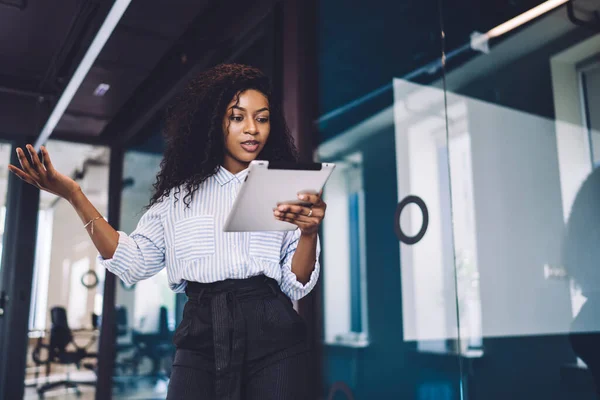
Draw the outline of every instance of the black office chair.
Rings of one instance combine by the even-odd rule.
[[[338,382],[334,382],[330,389],[327,400],[340,399],[342,398],[336,394],[342,394],[345,400],[354,400],[355,398],[353,393],[349,386],[345,383],[341,381],[336,381]]]
[[[140,364],[143,358],[151,359],[152,369],[147,377],[157,380],[168,380],[174,352],[172,341],[173,332],[169,329],[168,322],[168,313],[165,306],[160,307],[158,325],[156,331],[152,333],[141,333],[134,330],[132,333],[132,341],[136,348],[133,359],[136,365]]]
[[[113,381],[114,385],[122,391],[124,391],[128,384],[135,386],[136,382],[139,361],[135,355],[136,347],[130,339],[126,340],[130,332],[130,327],[128,321],[127,309],[120,305],[116,307],[116,354]]]
[[[82,366],[89,369],[94,367],[90,364],[82,364],[85,359],[97,358],[97,354],[89,352],[87,349],[95,342],[95,336],[83,347],[78,346],[73,339],[73,335],[68,323],[66,310],[62,307],[53,307],[51,310],[51,321],[50,340],[48,345],[39,340],[33,353],[33,357],[36,364],[47,364],[47,376],[49,372],[49,367],[52,363],[69,366],[74,365],[80,370]],[[75,389],[77,394],[80,395],[78,385],[87,385],[96,386],[96,381],[79,382],[71,381],[68,370],[67,375],[65,380],[47,383],[37,389],[38,395],[43,398],[45,392],[57,387],[62,386]],[[43,360],[39,357],[42,349],[46,349],[48,355],[47,359]]]

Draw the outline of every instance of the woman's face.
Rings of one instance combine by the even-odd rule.
[[[224,167],[232,173],[236,173],[246,168],[251,161],[256,159],[266,144],[270,131],[270,117],[268,100],[264,94],[255,90],[247,90],[239,94],[239,101],[236,97],[228,104],[223,121],[225,148]]]

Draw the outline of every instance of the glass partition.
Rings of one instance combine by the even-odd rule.
[[[598,112],[600,35],[588,26],[593,23],[584,1],[559,2],[525,1],[511,8],[491,5],[476,15],[457,2],[446,0],[444,18],[449,53],[456,49],[460,54],[448,61],[446,72],[448,147],[452,201],[454,245],[461,346],[463,353],[479,349],[478,358],[466,358],[464,380],[464,399],[596,399],[597,383],[596,356],[600,325],[597,296],[600,285],[598,244],[600,228],[600,172],[598,168]]]
[[[1,204],[0,213],[0,257],[2,253],[4,229],[5,227],[6,199],[8,183],[8,171],[7,167],[10,160],[10,153],[14,147],[9,143],[0,141],[0,161],[3,167],[6,166],[5,173],[0,176],[0,206]],[[0,264],[0,268],[2,268],[1,262]]]
[[[130,287],[118,279],[116,300],[117,314],[117,338],[115,366],[114,399],[145,398],[165,398],[173,355],[172,335],[176,325],[175,301],[176,297],[169,287],[166,268],[149,279],[137,283]],[[152,190],[162,157],[159,148],[155,151],[142,148],[136,148],[126,151],[124,161],[120,229],[129,235],[136,227],[147,206],[152,195]]]
[[[47,192],[40,192],[37,238],[35,248],[35,260],[29,321],[29,344],[27,350],[25,385],[25,399],[36,399],[42,396],[49,398],[81,393],[92,397],[95,391],[99,334],[98,325],[102,310],[105,271],[97,261],[97,251],[83,226],[79,217],[67,201]],[[50,140],[46,146],[56,169],[61,172],[76,179],[90,200],[103,215],[107,214],[109,161],[110,151],[107,147],[79,144]],[[52,342],[55,346],[55,358],[49,359],[49,347]],[[73,360],[82,359],[78,367]],[[72,344],[67,340],[70,334],[73,339]]]
[[[319,2],[319,101],[320,107],[318,160],[337,163],[337,167],[323,194],[328,206],[322,233],[323,340],[324,397],[365,399],[386,398],[429,399],[459,399],[461,394],[460,355],[453,245],[450,178],[441,46],[440,11],[438,1],[386,2],[379,5],[333,1]]]

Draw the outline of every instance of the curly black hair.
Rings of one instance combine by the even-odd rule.
[[[149,207],[169,196],[172,190],[176,201],[182,188],[184,192],[184,203],[189,207],[194,194],[205,180],[215,174],[224,160],[225,150],[225,142],[222,122],[230,102],[245,91],[253,89],[263,93],[268,100],[270,112],[270,133],[266,144],[257,158],[270,161],[297,161],[298,154],[284,116],[280,101],[274,95],[270,80],[258,69],[250,66],[237,64],[222,64],[201,73],[189,83],[167,112],[164,134],[166,147],[154,187],[154,193],[150,201]]]

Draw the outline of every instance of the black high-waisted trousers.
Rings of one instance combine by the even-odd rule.
[[[166,400],[307,400],[312,390],[309,380],[310,354],[305,323],[292,307],[292,302],[280,289],[276,281],[263,275],[241,280],[228,280],[207,284],[188,282],[186,293],[189,299],[184,308],[183,319],[175,333],[173,341],[177,348]]]

